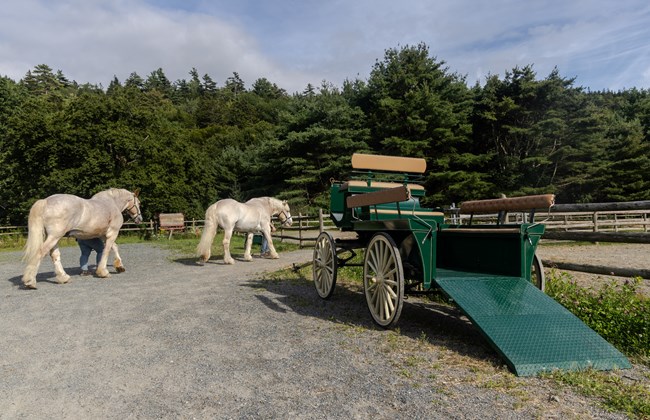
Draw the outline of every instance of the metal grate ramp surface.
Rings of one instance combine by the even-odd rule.
[[[632,367],[625,356],[565,308],[523,278],[438,269],[435,281],[456,303],[485,336],[517,376],[531,376],[541,372],[555,369],[578,370],[590,367],[599,370]]]

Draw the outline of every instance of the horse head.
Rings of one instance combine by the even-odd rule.
[[[139,195],[140,189],[136,189],[132,194],[132,195],[127,202],[126,206],[124,210],[135,223],[142,223],[143,219],[140,208],[140,201],[138,197]]]
[[[286,200],[281,202],[278,200],[279,201],[279,205],[276,209],[277,212],[278,210],[278,217],[283,225],[290,226],[292,225],[292,217],[290,212],[290,208],[288,203]]]

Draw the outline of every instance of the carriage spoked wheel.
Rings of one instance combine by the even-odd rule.
[[[394,241],[388,234],[381,232],[374,235],[369,243],[364,256],[363,275],[364,290],[368,307],[375,323],[385,328],[389,327],[397,322],[400,316],[403,304],[404,288],[404,273],[400,253]]]
[[[328,232],[323,232],[317,237],[313,255],[313,279],[316,290],[319,296],[324,299],[328,299],[332,295],[335,288],[337,273],[338,262],[337,258],[336,249],[332,236]]]
[[[542,291],[545,291],[545,277],[543,265],[541,260],[536,253],[534,256],[531,268],[531,281],[536,287]]]

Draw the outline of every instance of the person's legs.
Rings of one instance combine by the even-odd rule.
[[[268,242],[265,237],[265,236],[262,235],[261,251],[261,256],[265,256],[269,251]]]
[[[78,244],[81,251],[80,260],[80,266],[82,273],[80,274],[85,275],[89,274],[88,267],[88,262],[91,251],[92,253],[92,248],[88,245],[87,245],[85,241],[79,240]]]
[[[95,238],[90,240],[90,244],[92,248],[96,251],[96,266],[98,266],[104,251],[104,243],[101,239],[97,238]]]

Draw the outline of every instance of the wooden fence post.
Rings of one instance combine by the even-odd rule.
[[[319,222],[319,234],[323,232],[324,230],[323,212],[322,208],[319,208],[319,214],[318,218]]]
[[[302,233],[303,223],[302,215],[303,214],[299,213],[299,248],[303,249],[302,248],[302,237],[303,237]]]

